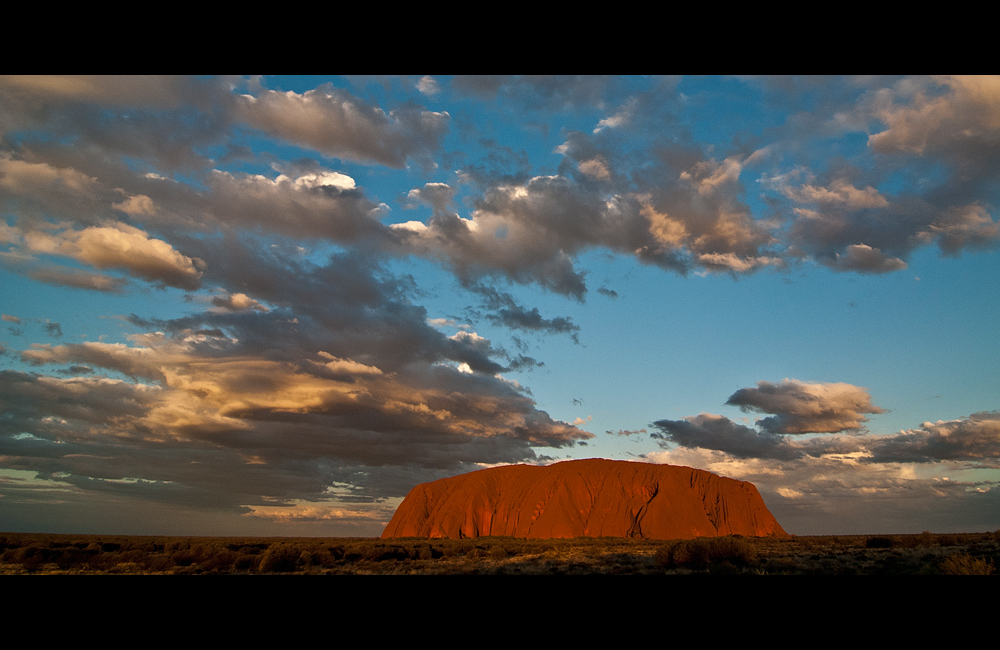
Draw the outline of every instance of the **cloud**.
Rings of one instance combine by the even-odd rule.
[[[862,273],[872,273],[876,274],[892,272],[907,268],[907,263],[901,259],[883,254],[879,249],[861,244],[847,246],[844,256],[837,253],[834,259],[822,261],[836,271],[850,271]]]
[[[597,75],[456,75],[451,82],[451,88],[460,94],[476,96],[485,99],[501,99],[535,110],[547,109],[558,110],[569,110],[600,105],[610,87],[620,82],[613,77]]]
[[[605,431],[606,434],[616,436],[630,436],[638,434],[644,434],[648,432],[644,427],[640,429],[629,430],[619,429],[618,431],[608,430]]]
[[[473,468],[479,462],[506,463],[535,460],[536,448],[566,447],[594,436],[544,413],[514,384],[496,374],[505,368],[491,357],[504,357],[484,337],[464,330],[449,338],[429,324],[425,310],[408,303],[405,281],[390,275],[365,256],[335,256],[323,266],[287,266],[268,258],[259,259],[254,274],[237,260],[257,247],[207,242],[204,250],[212,283],[228,284],[238,277],[253,298],[274,306],[270,309],[210,310],[167,321],[144,321],[160,330],[134,334],[130,344],[94,342],[33,346],[20,354],[23,363],[58,374],[76,365],[94,369],[93,376],[69,379],[24,373],[7,373],[2,408],[18,403],[6,423],[11,435],[0,438],[6,468],[31,469],[86,490],[123,490],[167,503],[192,503],[231,508],[276,505],[296,499],[314,502],[329,500],[331,486],[344,484],[351,495],[368,500],[402,496],[413,484]],[[120,483],[130,476],[171,488]],[[91,461],[98,456],[115,457],[115,467]],[[22,431],[31,431],[33,438],[16,439]]]
[[[254,128],[331,156],[352,161],[375,163],[398,168],[405,166],[407,159],[423,159],[436,150],[448,127],[449,117],[447,113],[437,113],[410,106],[405,106],[387,113],[380,108],[369,104],[345,91],[328,85],[305,93],[264,91],[255,96],[239,95],[236,114]]]
[[[578,333],[580,329],[570,318],[562,317],[557,317],[549,319],[543,318],[537,308],[528,309],[522,305],[518,304],[509,293],[499,291],[489,286],[478,284],[469,288],[482,297],[484,307],[492,311],[485,314],[486,319],[493,323],[513,329],[542,332],[548,334],[567,334],[578,344]]]
[[[844,383],[802,382],[791,378],[776,384],[764,381],[758,382],[757,387],[740,389],[728,398],[726,404],[740,407],[743,411],[769,413],[775,415],[758,421],[758,425],[770,434],[833,433],[860,428],[867,419],[864,414],[878,414],[886,411],[871,404],[871,397],[866,389]]]
[[[936,239],[942,252],[949,255],[956,255],[966,248],[985,248],[995,246],[1000,238],[1000,223],[995,222],[983,206],[975,204],[964,206],[951,207],[943,213],[920,234],[922,238],[932,240]]]
[[[872,453],[871,462],[881,463],[892,462],[900,463],[904,462],[921,463],[944,461],[966,461],[982,467],[1000,468],[1000,412],[977,412],[963,419],[923,423],[919,428],[902,431],[895,435],[879,437],[871,442]]]
[[[187,76],[151,75],[1,75],[0,86],[9,92],[61,101],[82,101],[121,106],[136,106],[162,108],[176,108],[192,94],[199,82]]]
[[[608,167],[604,160],[599,155],[597,157],[580,162],[578,166],[579,170],[585,175],[593,179],[600,180],[605,180],[610,179],[611,175]]]
[[[436,95],[441,92],[440,86],[434,78],[428,75],[421,78],[417,83],[417,89],[423,94],[430,96]]]
[[[771,266],[784,266],[784,260],[778,257],[766,256],[749,256],[742,259],[733,253],[704,253],[697,256],[698,263],[708,271],[729,271],[735,273],[746,273],[762,267]]]
[[[897,84],[895,88],[881,91],[874,99],[878,116],[887,128],[869,136],[869,146],[876,151],[887,152],[900,151],[923,154],[946,148],[960,147],[982,139],[996,146],[1000,132],[1000,77],[992,75],[978,76],[949,76],[909,79]]]
[[[785,196],[799,203],[811,203],[839,205],[849,209],[876,208],[883,208],[888,206],[890,202],[873,187],[869,185],[863,189],[858,189],[846,179],[837,178],[827,187],[805,184],[796,188],[780,183],[778,185]]]
[[[705,413],[682,420],[661,420],[654,422],[653,426],[659,429],[661,433],[652,435],[684,447],[712,449],[724,452],[737,458],[767,458],[788,460],[802,456],[803,452],[794,445],[789,443],[784,436],[765,431],[761,432],[749,427],[735,423],[723,416]]]
[[[217,296],[213,297],[211,302],[214,306],[233,311],[255,310],[265,312],[269,311],[268,307],[243,293],[234,293],[221,296]]]
[[[157,284],[187,289],[197,289],[200,285],[202,260],[183,255],[165,241],[153,238],[139,228],[114,221],[104,226],[96,226],[78,230],[66,230],[54,235],[41,231],[28,231],[24,236],[26,247],[33,252],[67,256],[101,269],[108,268],[121,268],[131,275]]]
[[[442,214],[440,215],[454,214],[450,209],[455,196],[456,190],[447,184],[438,182],[427,183],[421,188],[416,188],[409,191],[408,198],[418,200],[434,208],[434,215]]]
[[[596,134],[607,128],[618,128],[628,123],[631,119],[637,107],[637,101],[633,98],[624,105],[614,114],[601,120],[598,125],[592,132]]]
[[[425,227],[395,228],[402,249],[427,257],[440,259],[467,285],[491,276],[501,276],[519,284],[537,283],[556,293],[582,298],[586,290],[582,275],[574,269],[571,255],[589,244],[589,230],[600,227],[604,202],[580,192],[576,186],[562,178],[531,179],[527,187],[499,187],[489,190],[469,220],[449,212],[438,212]],[[426,187],[421,192],[421,198],[426,195]]]
[[[0,152],[0,204],[14,211],[32,214],[51,213],[65,217],[90,218],[99,210],[102,203],[103,189],[96,178],[71,167],[53,165],[46,162],[27,161],[15,158],[10,152]],[[12,235],[9,231],[4,239],[9,240]]]
[[[894,463],[876,464],[863,462],[857,455],[806,456],[792,460],[738,458],[719,451],[697,448],[680,447],[646,455],[653,462],[697,467],[726,476],[752,482],[761,493],[770,510],[787,529],[801,535],[824,535],[836,530],[853,534],[916,533],[926,530],[979,530],[995,528],[999,493],[997,483],[974,478],[956,478],[962,473],[953,466],[940,468],[944,475],[919,476],[912,469],[913,465]]]
[[[631,191],[611,194],[590,182],[596,177],[605,178],[603,162],[583,149],[579,138],[571,138],[563,151],[568,158],[582,164],[582,180],[567,175],[535,176],[524,183],[487,187],[468,220],[449,210],[451,187],[426,186],[409,194],[435,206],[435,214],[428,223],[412,222],[392,226],[401,250],[443,261],[466,286],[497,275],[517,284],[535,283],[551,291],[583,300],[587,290],[583,273],[574,267],[579,253],[596,247],[636,257],[641,261],[684,273],[692,267],[731,273],[750,273],[769,266],[778,267],[784,265],[778,254],[770,254],[768,247],[777,244],[769,225],[756,222],[736,199],[738,172],[744,161],[736,160],[695,162],[693,172],[685,172],[661,201],[652,195],[636,195]]]
[[[951,421],[926,422],[918,428],[885,435],[839,432],[853,421],[863,421],[862,413],[874,412],[865,390],[845,384],[811,384],[787,380],[779,384],[759,383],[757,388],[738,391],[729,401],[758,410],[824,423],[803,425],[810,430],[828,429],[833,435],[810,437],[776,431],[774,417],[756,422],[759,429],[735,423],[723,416],[705,413],[680,420],[660,420],[653,424],[659,431],[649,434],[664,450],[645,455],[652,462],[692,466],[753,483],[760,490],[773,514],[798,534],[829,534],[830,528],[863,532],[975,529],[995,519],[999,482],[984,479],[980,470],[1000,468],[1000,412],[979,412]]]
[[[212,192],[206,199],[196,198],[191,207],[211,217],[217,228],[242,227],[294,237],[316,237],[345,242],[353,242],[363,238],[376,240],[388,231],[377,221],[387,209],[370,200],[355,185],[354,179],[342,173],[329,170],[318,170],[292,178],[284,174],[271,178],[261,175],[237,174],[214,170],[205,181]]]
[[[27,274],[33,279],[49,284],[74,288],[97,291],[105,293],[121,293],[128,283],[126,279],[88,272],[76,269],[52,266],[45,266],[28,271]]]
[[[0,92],[3,108],[0,112],[0,131],[46,129],[55,139],[71,137],[77,156],[88,158],[95,167],[114,168],[120,155],[156,161],[160,169],[201,169],[209,161],[196,150],[202,146],[221,143],[220,131],[231,123],[232,86],[243,83],[230,77],[167,76],[147,75],[49,75],[45,76],[8,76],[0,79]],[[98,150],[110,156],[94,155]]]
[[[31,451],[9,438],[3,450],[8,467],[43,469],[96,481],[134,476],[211,493],[220,503],[259,504],[282,498],[322,499],[328,486],[347,478],[325,469],[328,465],[366,467],[367,478],[352,481],[359,494],[400,496],[406,491],[386,476],[403,467],[423,468],[425,480],[447,468],[453,472],[489,458],[493,462],[519,462],[533,457],[532,446],[563,446],[591,435],[553,420],[533,408],[532,402],[496,379],[438,366],[404,374],[321,352],[296,366],[238,353],[219,357],[233,343],[188,336],[186,340],[164,339],[150,347],[126,348],[97,343],[38,348],[23,353],[24,360],[37,364],[87,362],[94,367],[162,379],[148,385],[96,378],[61,380],[8,372],[4,407],[11,432],[32,431]],[[101,455],[116,457],[116,468],[94,466],[89,459]],[[188,471],[192,461],[202,465],[198,472]],[[56,407],[35,400],[57,400]],[[30,460],[39,457],[51,459],[45,463]]]

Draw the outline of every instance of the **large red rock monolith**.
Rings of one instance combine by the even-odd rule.
[[[383,533],[382,538],[407,537],[458,538],[485,536],[508,536],[530,538],[570,538],[582,536],[602,536],[656,539],[679,539],[736,534],[748,536],[788,536],[768,510],[754,484],[687,467],[598,459],[566,461],[548,466],[513,465],[486,469],[418,485],[407,495]]]

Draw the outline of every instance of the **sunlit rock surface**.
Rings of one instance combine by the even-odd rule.
[[[381,537],[432,537],[455,538],[486,536],[509,536],[531,538],[569,538],[581,536],[604,536],[655,539],[678,539],[736,534],[748,536],[788,536],[764,504],[755,485],[687,467],[597,459],[566,461],[545,467],[521,465],[497,467],[418,485],[406,496]]]

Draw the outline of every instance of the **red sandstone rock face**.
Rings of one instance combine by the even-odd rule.
[[[532,538],[569,538],[581,536],[605,536],[656,539],[679,539],[736,534],[748,536],[788,536],[765,506],[755,485],[687,467],[595,459],[564,462],[544,467],[520,465],[487,469],[415,486],[399,507],[381,537],[433,537],[456,538],[484,536],[508,536]]]

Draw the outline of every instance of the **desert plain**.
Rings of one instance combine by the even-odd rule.
[[[720,537],[689,540],[641,540],[620,538],[520,539],[504,537],[465,539],[406,538],[389,540],[366,538],[236,538],[0,533],[0,575],[139,575],[239,575],[262,574],[336,575],[737,575],[992,575],[1000,557],[1000,531],[954,534],[808,536],[780,538]]]

